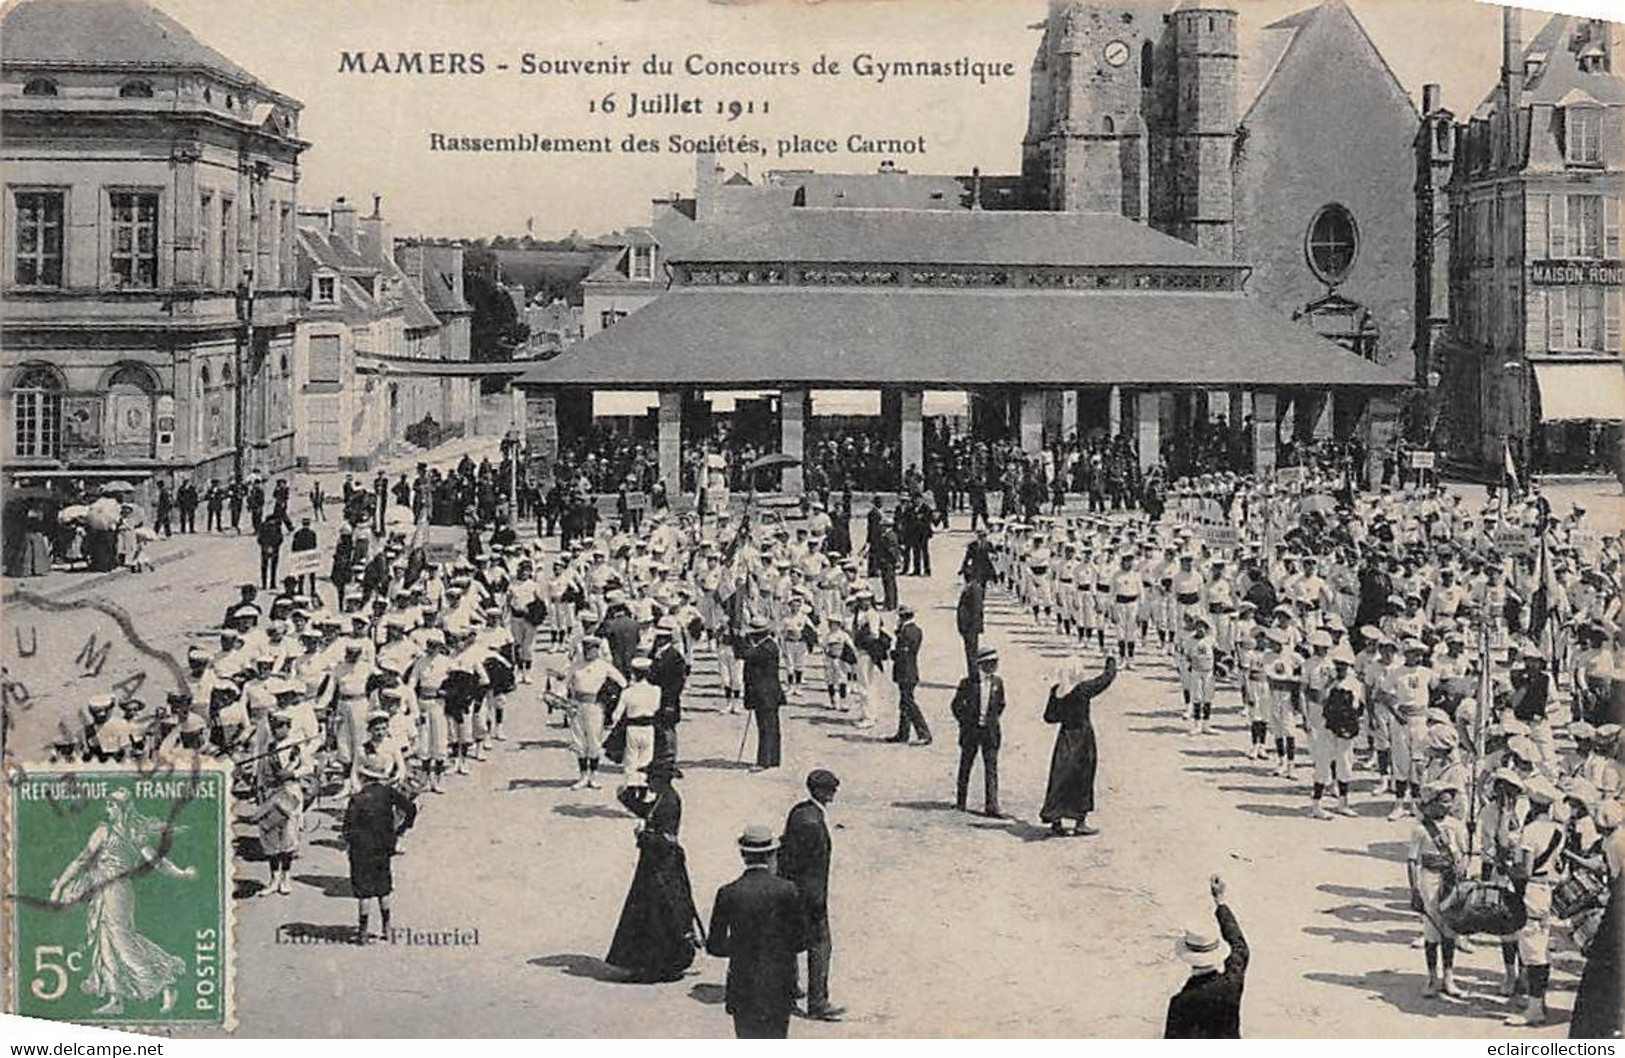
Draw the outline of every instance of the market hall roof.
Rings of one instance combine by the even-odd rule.
[[[741,224],[703,224],[694,228],[688,248],[670,258],[672,263],[756,262],[942,264],[978,266],[1186,266],[1204,268],[1239,268],[1244,266],[1116,214],[1024,211],[803,208],[790,208],[763,220]]]
[[[823,388],[894,386],[945,389],[998,385],[1057,387],[1096,385],[1226,387],[1396,387],[1408,380],[1345,350],[1243,295],[1160,291],[1054,292],[1048,290],[813,287],[678,287],[550,361],[536,364],[516,380],[521,385],[613,388],[754,388],[805,385]]]

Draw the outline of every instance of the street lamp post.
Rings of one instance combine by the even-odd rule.
[[[235,290],[236,315],[238,323],[234,353],[233,396],[234,412],[234,428],[233,467],[235,484],[240,489],[243,483],[246,440],[245,421],[245,363],[252,350],[254,321],[254,268],[245,267]]]

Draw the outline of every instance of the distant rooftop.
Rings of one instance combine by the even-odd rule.
[[[822,208],[800,208],[742,224],[699,224],[687,249],[671,257],[674,262],[765,262],[938,264],[1069,267],[1122,265],[1240,267],[1234,262],[1113,213]]]

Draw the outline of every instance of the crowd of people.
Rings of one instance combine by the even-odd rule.
[[[1453,967],[1461,935],[1494,933],[1506,972],[1499,991],[1514,1003],[1506,1022],[1527,1027],[1545,1022],[1552,935],[1562,931],[1585,958],[1571,1030],[1579,1036],[1618,1034],[1621,860],[1625,845],[1620,725],[1625,719],[1625,634],[1620,537],[1592,529],[1581,508],[1556,513],[1538,491],[1516,498],[1491,494],[1478,508],[1438,488],[1355,494],[1345,474],[1308,474],[1287,485],[1218,474],[1186,479],[1170,490],[1166,518],[998,518],[966,555],[965,576],[1002,586],[1038,625],[1106,659],[1107,673],[1091,681],[1080,671],[1063,681],[1083,703],[1104,688],[1116,667],[1135,668],[1152,653],[1175,668],[1191,737],[1213,736],[1215,700],[1234,693],[1227,710],[1245,718],[1244,754],[1306,793],[1306,812],[1320,821],[1361,814],[1355,800],[1377,801],[1391,822],[1409,826],[1409,888],[1423,927],[1429,996],[1462,997]],[[1061,777],[1094,770],[1092,736],[1055,751]],[[1044,809],[1057,834],[1069,817],[1083,834],[1092,791]]]
[[[1180,480],[1151,512],[1016,506],[986,520],[965,552],[957,622],[966,662],[949,711],[957,729],[956,807],[967,812],[970,776],[982,764],[985,812],[1001,816],[997,766],[1005,701],[997,648],[984,640],[987,591],[1001,591],[1076,656],[1051,689],[1043,718],[1058,728],[1041,819],[1055,836],[1094,834],[1096,753],[1090,703],[1148,658],[1175,667],[1191,738],[1218,737],[1214,711],[1245,718],[1244,753],[1305,793],[1305,813],[1328,822],[1370,803],[1410,831],[1410,887],[1422,924],[1431,995],[1455,996],[1459,937],[1486,931],[1463,914],[1500,898],[1494,927],[1517,1025],[1543,1022],[1554,930],[1587,956],[1574,1028],[1617,1031],[1621,830],[1620,720],[1625,661],[1620,539],[1591,529],[1581,510],[1558,514],[1537,494],[1473,505],[1435,489],[1355,493],[1346,470],[1266,483],[1223,472]],[[503,466],[467,461],[455,469],[353,489],[329,576],[244,584],[217,629],[188,651],[189,681],[160,704],[98,697],[52,748],[58,759],[147,759],[180,767],[193,753],[228,755],[258,819],[269,893],[286,893],[311,806],[322,797],[347,798],[344,831],[363,941],[375,899],[386,934],[396,839],[428,797],[464,780],[506,736],[507,713],[516,699],[544,706],[569,732],[570,752],[557,766],[579,792],[598,789],[618,765],[616,800],[638,819],[638,867],[608,959],[638,980],[671,980],[703,949],[730,954],[727,904],[719,893],[709,937],[702,928],[681,846],[680,733],[690,681],[706,675],[754,740],[753,772],[781,767],[784,706],[809,705],[822,722],[870,728],[896,717],[895,743],[931,744],[931,721],[916,699],[922,631],[895,578],[930,569],[931,529],[942,511],[922,476],[892,512],[874,502],[855,542],[850,494],[809,502],[801,519],[767,517],[724,488],[689,515],[661,509],[522,543],[503,503]],[[828,907],[819,933],[800,896],[812,1016],[828,1015]],[[739,841],[748,866],[769,863],[784,837],[749,831]],[[451,555],[432,547],[433,523],[463,525],[467,542]],[[773,1019],[740,1025],[740,1032],[775,1034],[789,994],[773,986]]]

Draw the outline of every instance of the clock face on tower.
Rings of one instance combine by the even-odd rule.
[[[1113,67],[1121,67],[1129,60],[1131,52],[1129,46],[1121,40],[1112,40],[1106,44],[1103,50],[1103,57],[1106,63]]]

